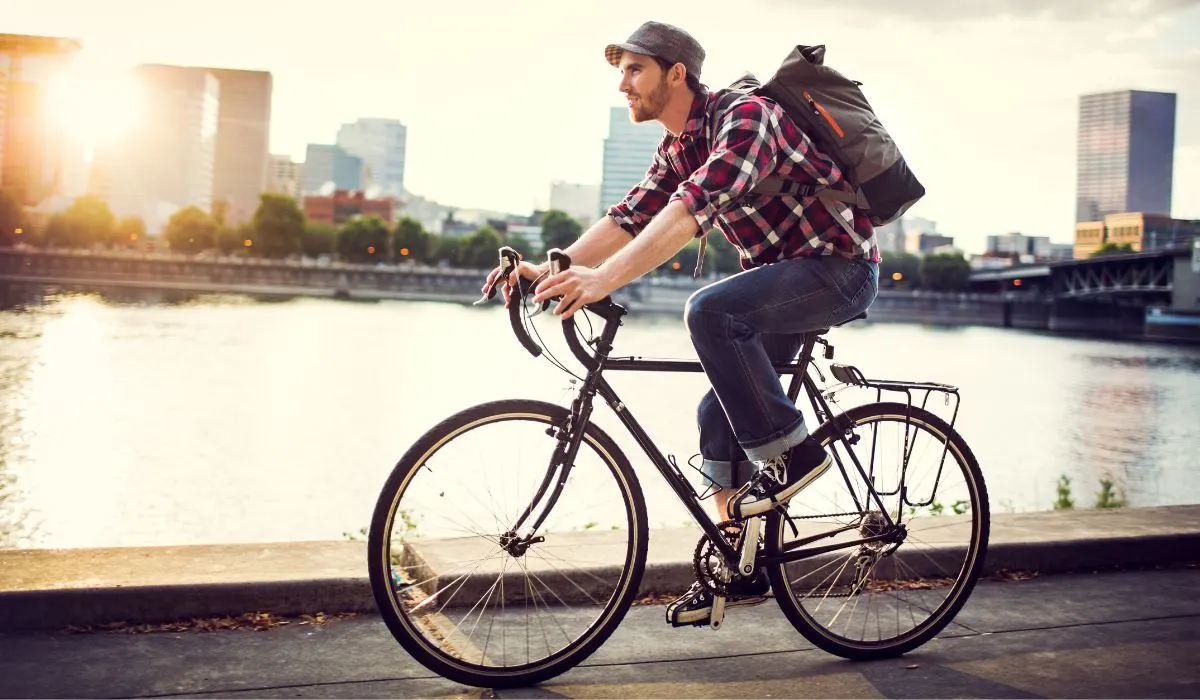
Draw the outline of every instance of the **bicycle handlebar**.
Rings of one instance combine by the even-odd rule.
[[[518,285],[511,290],[509,302],[509,318],[514,333],[523,346],[535,357],[539,357],[544,349],[528,335],[521,318],[522,299],[536,291],[536,282],[518,275]],[[500,270],[476,306],[493,299],[500,284],[506,283],[512,272],[516,270],[521,258],[518,252],[509,245],[499,248]],[[578,336],[573,316],[562,321],[566,341],[572,352],[581,363],[590,370],[595,370],[598,364],[594,356],[585,349]],[[612,301],[610,296],[584,306],[611,322],[624,313],[623,309]],[[560,249],[554,248],[546,251],[551,275],[569,269],[571,262],[569,256]],[[543,303],[543,310],[549,305],[548,300]]]

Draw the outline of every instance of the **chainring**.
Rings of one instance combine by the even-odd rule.
[[[723,556],[706,534],[701,536],[696,546],[693,561],[693,569],[697,582],[712,594],[728,597],[729,591],[728,586],[733,581],[747,578],[735,571],[731,571],[726,565]],[[728,544],[736,549],[741,535],[740,524],[736,521],[731,520],[717,523],[716,527],[722,532]],[[740,529],[736,532],[730,532],[728,528],[736,524]]]

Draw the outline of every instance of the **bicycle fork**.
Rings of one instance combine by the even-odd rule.
[[[557,502],[570,475],[583,438],[584,431],[592,410],[591,398],[586,385],[572,403],[572,407],[564,423],[547,429],[547,433],[555,436],[557,443],[551,456],[541,483],[520,517],[508,532],[501,536],[500,544],[514,557],[522,556],[532,544],[543,542],[545,538],[536,534]],[[519,532],[536,510],[537,515],[528,527],[528,534],[521,536]]]

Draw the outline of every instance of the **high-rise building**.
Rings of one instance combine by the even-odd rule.
[[[1172,249],[1189,249],[1195,239],[1200,238],[1200,220],[1182,220],[1160,215],[1137,212],[1122,212],[1106,216],[1103,220],[1077,223],[1074,250],[1074,259],[1084,259],[1092,256],[1106,244],[1121,246],[1128,245],[1130,252],[1151,252]]]
[[[298,198],[300,191],[300,184],[304,164],[293,161],[290,156],[272,154],[267,186],[267,191],[275,193],[285,194],[294,198]]]
[[[634,123],[630,121],[628,107],[613,107],[610,112],[609,134],[604,143],[603,171],[598,212],[598,216],[603,216],[608,208],[620,202],[631,189],[643,179],[650,167],[656,150],[664,135],[664,130],[658,122]]]
[[[67,38],[8,34],[0,34],[0,187],[11,193],[24,205],[35,205],[63,190],[64,168],[73,155],[69,152],[71,145],[61,115],[51,114],[53,104],[49,97],[53,84],[66,70],[72,58],[82,47],[79,41]]]
[[[335,143],[350,155],[360,158],[369,172],[370,185],[387,195],[398,196],[403,195],[406,154],[406,127],[396,119],[360,118],[354,123],[341,125]]]
[[[334,190],[363,191],[370,181],[369,169],[359,157],[351,155],[339,146],[324,144],[308,144],[300,184],[300,194],[329,194]]]
[[[1085,95],[1080,98],[1077,163],[1077,222],[1101,221],[1109,214],[1125,212],[1143,212],[1169,216],[1171,204],[1175,125],[1176,95],[1172,93],[1126,90]]]
[[[266,190],[269,167],[269,139],[273,78],[270,72],[214,68],[203,68],[217,79],[220,89],[220,106],[213,191],[213,200],[225,202],[226,221],[233,225],[250,220],[258,206],[260,194]]]
[[[600,198],[600,187],[594,184],[590,185],[569,183],[559,180],[551,182],[550,209],[562,211],[579,221],[581,225],[585,227],[596,221]]]
[[[1029,236],[1016,232],[1000,235],[988,235],[986,249],[987,255],[998,256],[1005,256],[1019,258],[1023,256],[1031,256],[1030,260],[1045,260],[1051,257],[1052,248],[1049,237]]]
[[[920,235],[936,236],[937,232],[936,222],[924,218],[906,215],[898,218],[890,223],[882,226],[875,227],[874,231],[878,248],[882,255],[907,253],[922,254]]]
[[[207,212],[212,211],[219,123],[220,91],[217,78],[205,69],[166,65],[146,64],[133,69],[133,78],[142,94],[143,124],[134,138],[98,148],[94,156],[90,190],[107,201],[115,215],[142,217],[149,234],[160,233],[171,215],[180,208],[196,206]]]

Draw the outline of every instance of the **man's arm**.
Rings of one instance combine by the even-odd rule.
[[[554,312],[566,319],[587,303],[599,300],[613,291],[654,269],[668,260],[694,237],[699,229],[696,219],[683,202],[673,201],[659,213],[639,235],[596,268],[587,267],[581,260],[580,266],[573,265],[569,269],[548,279],[540,285],[533,301],[539,303],[546,299],[561,295],[563,299]]]
[[[598,268],[608,285],[613,291],[635,280],[666,262],[693,239],[699,230],[697,221],[683,202],[676,200],[667,205],[631,243],[623,247]]]
[[[571,259],[572,263],[592,267],[598,266],[628,244],[633,238],[630,234],[620,227],[611,216],[606,215],[594,224],[569,246],[564,251]]]

